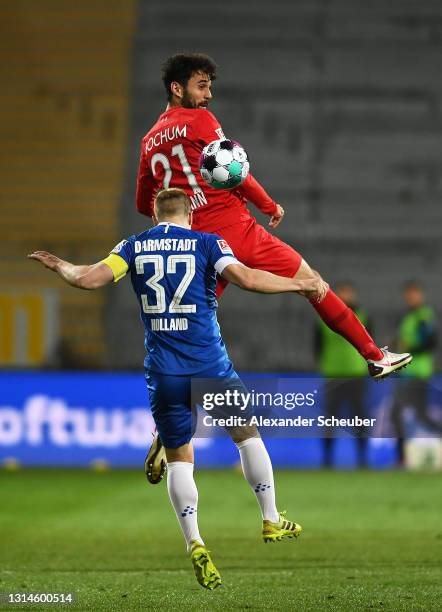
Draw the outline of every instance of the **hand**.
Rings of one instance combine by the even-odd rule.
[[[320,303],[325,296],[329,289],[329,285],[321,277],[315,276],[310,278],[297,281],[298,288],[296,291],[300,293],[309,299],[313,299],[316,303]]]
[[[55,255],[45,251],[36,251],[33,253],[28,255],[28,258],[36,260],[42,263],[46,267],[51,270],[56,271],[58,267],[62,260]]]
[[[269,222],[269,226],[273,229],[277,227],[279,225],[283,218],[285,213],[284,209],[278,203],[277,205],[277,209],[274,215],[272,215]]]
[[[315,279],[314,284],[316,286],[309,298],[313,298],[318,304],[322,301],[326,295],[329,289],[329,284],[319,277]]]

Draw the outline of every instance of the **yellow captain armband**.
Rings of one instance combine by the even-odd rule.
[[[109,256],[100,262],[105,264],[112,270],[114,278],[114,282],[118,282],[122,278],[124,277],[128,270],[128,266],[126,262],[123,258],[118,255],[111,253]]]

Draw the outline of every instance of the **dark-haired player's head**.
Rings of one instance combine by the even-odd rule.
[[[406,282],[403,287],[403,293],[404,299],[406,303],[409,308],[414,309],[418,308],[423,305],[425,301],[425,297],[423,288],[422,284],[418,281],[413,279]]]
[[[357,293],[355,285],[349,281],[344,281],[337,284],[334,289],[336,294],[343,300],[346,305],[351,307],[356,305],[357,301]]]
[[[181,53],[169,57],[164,63],[162,67],[162,79],[166,90],[168,101],[171,106],[181,106],[185,108],[206,108],[212,98],[211,89],[211,84],[216,78],[216,72],[217,66],[212,58],[207,55],[198,53]]]
[[[171,222],[190,227],[192,214],[191,209],[191,202],[189,197],[182,189],[176,188],[169,188],[159,191],[155,199],[154,206],[154,216],[157,222]]]

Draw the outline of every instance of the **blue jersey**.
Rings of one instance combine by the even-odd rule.
[[[144,364],[149,371],[171,375],[191,375],[200,373],[212,365],[223,367],[230,364],[217,319],[216,276],[230,263],[238,263],[226,241],[218,236],[193,231],[174,224],[161,223],[155,227],[121,242],[112,252],[125,260],[131,275],[131,281],[141,309],[141,316],[145,329],[145,340],[146,356]]]

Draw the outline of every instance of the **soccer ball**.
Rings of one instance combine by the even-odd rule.
[[[199,163],[200,174],[207,184],[217,189],[231,189],[240,185],[245,179],[249,172],[249,163],[247,154],[240,144],[233,140],[223,139],[213,141],[204,148],[200,156]]]

